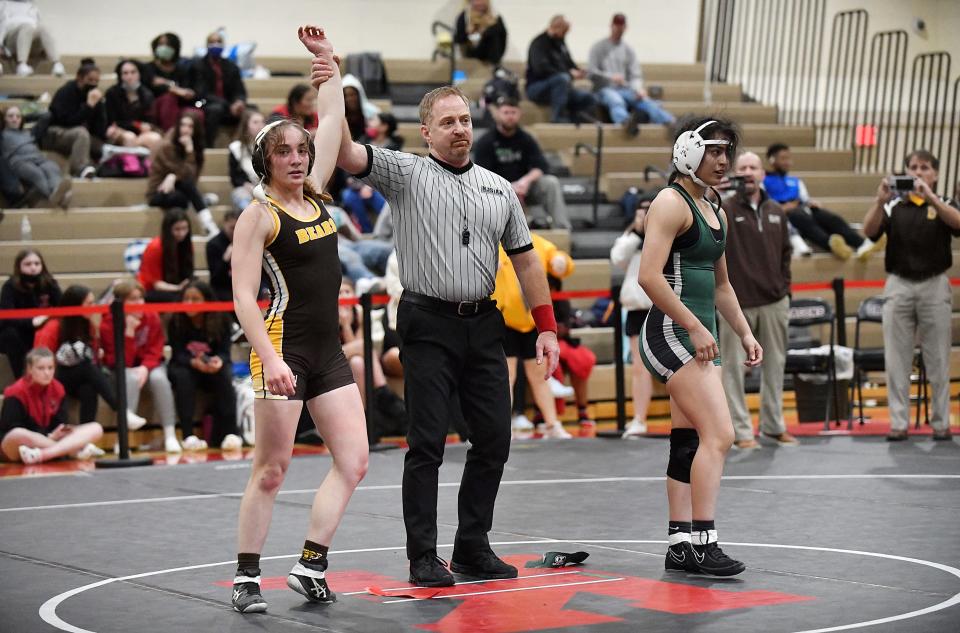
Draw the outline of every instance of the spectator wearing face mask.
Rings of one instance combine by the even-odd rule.
[[[108,126],[106,131],[107,139],[110,143],[127,147],[143,147],[153,151],[163,139],[152,121],[151,110],[154,98],[152,93],[141,81],[140,67],[135,61],[128,59],[120,62],[115,69],[119,82],[106,91],[105,100]]]
[[[395,151],[401,151],[404,144],[404,138],[396,134],[398,127],[398,123],[396,117],[390,113],[382,112],[370,118],[365,129],[364,138],[361,142],[372,145]]]
[[[222,57],[224,46],[223,35],[217,31],[208,35],[206,42],[207,48],[204,56],[194,60],[190,66],[188,83],[195,93],[198,101],[202,102],[202,107],[205,117],[207,147],[213,147],[220,127],[225,124],[236,125],[246,108],[247,94],[238,67],[231,61]]]
[[[183,108],[193,108],[196,100],[195,92],[188,85],[188,71],[189,63],[182,61],[180,57],[181,43],[177,34],[167,32],[159,35],[150,42],[153,59],[142,67],[143,83],[150,89],[154,96],[152,116],[161,130],[165,131],[174,126]]]
[[[54,150],[68,157],[72,176],[89,177],[96,173],[91,160],[99,158],[107,128],[107,114],[102,92],[98,88],[100,71],[93,59],[85,58],[81,63],[74,80],[69,81],[56,92],[50,104],[50,124],[46,131],[42,148]]]

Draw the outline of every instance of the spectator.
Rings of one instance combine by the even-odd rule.
[[[58,164],[42,154],[32,133],[23,129],[23,119],[19,107],[12,105],[1,111],[3,115],[0,121],[0,153],[12,172],[23,182],[52,204],[66,210],[69,206],[72,182],[69,177],[64,177]]]
[[[210,286],[215,299],[221,301],[232,301],[233,297],[232,286],[232,243],[235,226],[241,212],[237,210],[230,210],[225,213],[220,233],[206,242],[206,259],[210,274]]]
[[[213,200],[201,194],[198,188],[199,179],[204,163],[204,145],[202,125],[193,113],[185,112],[179,120],[178,126],[166,133],[162,142],[153,154],[147,186],[147,198],[150,205],[168,210],[173,208],[184,209],[189,205],[193,206],[202,225],[210,236],[215,235],[219,230],[208,207],[208,200]]]
[[[179,37],[173,33],[162,33],[151,41],[152,60],[142,67],[143,81],[154,94],[153,117],[161,131],[166,131],[175,126],[183,109],[195,107],[196,93],[189,86],[189,64],[180,59],[181,43]]]
[[[61,298],[61,289],[48,269],[40,253],[32,249],[25,249],[16,254],[12,274],[3,284],[0,294],[0,309],[25,309],[53,307],[59,305]],[[24,357],[34,345],[35,331],[46,322],[47,317],[39,316],[31,319],[8,319],[0,320],[0,353],[6,354],[15,378],[19,378],[24,373]]]
[[[378,146],[395,151],[401,151],[404,144],[404,138],[396,134],[398,127],[398,123],[396,117],[390,113],[382,112],[370,118],[364,136],[362,143]]]
[[[535,322],[523,298],[520,284],[511,259],[501,247],[499,253],[499,261],[494,292],[491,296],[497,303],[497,308],[502,312],[506,327],[503,345],[507,360],[511,394],[518,370],[518,359],[522,359],[522,368],[526,375],[530,389],[543,420],[539,428],[544,438],[569,439],[570,435],[559,421],[552,393],[547,382],[546,365],[538,364],[536,357],[536,340],[538,335]],[[574,270],[573,260],[552,243],[536,234],[531,234],[533,248],[544,269],[548,274],[558,278],[568,277]]]
[[[264,126],[264,116],[258,111],[248,107],[244,112],[237,130],[236,138],[228,145],[229,172],[231,183],[234,188],[231,194],[231,199],[236,210],[241,211],[247,207],[253,200],[253,190],[259,180],[252,166],[252,157],[254,141],[257,135]]]
[[[170,302],[178,300],[182,291],[194,277],[194,256],[190,224],[184,212],[174,209],[164,215],[161,227],[161,234],[150,241],[143,254],[137,279],[146,291],[146,299],[150,302]]]
[[[197,389],[211,395],[213,429],[210,442],[224,450],[237,450],[243,447],[237,426],[236,395],[233,385],[233,374],[230,352],[231,341],[230,318],[223,312],[178,312],[173,315],[168,328],[171,355],[168,371],[185,446],[200,446],[202,441],[194,434],[195,423],[194,418]],[[193,281],[184,288],[181,301],[189,304],[215,301],[213,291],[206,283]]]
[[[127,404],[133,410],[137,409],[143,387],[149,385],[154,406],[154,412],[160,419],[164,435],[164,450],[169,453],[181,453],[181,448],[176,436],[176,421],[173,395],[164,360],[163,352],[165,341],[163,326],[156,312],[136,312],[136,306],[144,304],[144,288],[137,280],[124,280],[114,285],[114,295],[126,305],[124,324],[124,354],[126,378]],[[117,371],[114,341],[114,323],[108,311],[100,327],[105,364]],[[207,447],[199,441],[189,442],[185,439],[183,448],[187,450],[201,450]]]
[[[99,89],[100,70],[91,58],[83,58],[74,80],[70,81],[57,90],[51,102],[49,125],[43,138],[42,148],[56,151],[68,157],[72,176],[91,177],[96,172],[91,159],[99,159],[107,127],[107,117],[103,94]]]
[[[531,205],[542,205],[541,216],[531,222],[541,228],[552,227],[567,229],[571,228],[560,182],[555,176],[547,174],[549,167],[538,142],[519,125],[521,110],[516,101],[508,97],[500,97],[497,102],[494,112],[496,127],[474,143],[474,159],[477,164],[501,176],[510,182],[520,201],[529,210]]]
[[[315,133],[318,125],[317,102],[316,90],[312,89],[309,85],[300,83],[293,86],[288,94],[286,102],[273,110],[272,115],[291,119],[302,125],[311,134]]]
[[[208,34],[206,54],[194,60],[189,69],[189,85],[195,93],[197,100],[203,103],[202,108],[205,116],[206,142],[207,147],[214,147],[219,129],[224,124],[237,124],[246,107],[247,94],[238,67],[231,61],[222,57],[224,41],[219,31]]]
[[[590,114],[596,103],[594,94],[573,87],[572,80],[585,78],[588,74],[577,66],[571,57],[564,40],[571,24],[561,15],[556,15],[551,19],[547,30],[536,37],[530,44],[527,57],[526,92],[529,99],[539,104],[551,106],[551,122],[555,123],[576,121],[581,113]]]
[[[362,138],[367,128],[368,121],[380,112],[378,107],[368,100],[362,84],[356,77],[350,74],[345,74],[342,79],[345,109],[345,115],[350,131],[351,139],[356,141]]]
[[[454,42],[459,45],[462,55],[468,58],[474,58],[498,66],[505,53],[507,38],[507,32],[501,16],[492,10],[489,0],[466,0],[464,10],[457,16],[454,38]]]
[[[914,177],[913,190],[893,190],[885,177],[878,186],[875,200],[866,214],[863,224],[864,233],[876,241],[886,234],[885,266],[887,277],[884,292],[883,318],[884,356],[891,425],[888,441],[901,441],[907,438],[909,422],[909,395],[915,343],[918,339],[932,394],[932,424],[934,440],[950,440],[950,371],[952,292],[946,272],[952,267],[952,238],[960,235],[960,213],[955,202],[935,195],[939,172],[939,161],[929,150],[912,151],[904,160],[907,175]]]
[[[89,421],[96,419],[100,397],[116,412],[117,400],[114,386],[103,371],[100,364],[100,313],[94,313],[50,319],[36,332],[34,346],[53,350],[56,360],[56,379],[63,384],[67,394],[79,401],[79,419]],[[87,287],[80,285],[71,285],[64,290],[59,307],[91,307],[95,305],[94,295]],[[146,419],[127,409],[128,430],[137,430],[146,423]]]
[[[344,353],[348,360],[355,380],[362,396],[365,396],[365,371],[362,310],[356,305],[344,305],[340,303],[339,311],[340,340]],[[373,405],[378,412],[394,425],[401,423],[405,426],[406,411],[403,400],[392,391],[387,384],[379,355],[373,353],[372,358],[373,364],[372,371],[374,391],[374,400]],[[339,294],[340,299],[351,299],[356,298],[355,286],[348,278],[342,278]],[[385,337],[384,344],[385,352],[396,348],[398,343],[394,332],[389,342]]]
[[[90,421],[76,425],[68,425],[65,404],[65,390],[62,384],[55,379],[55,362],[52,352],[44,347],[29,351],[26,357],[27,374],[5,389],[0,419],[0,434],[3,457],[10,461],[20,461],[26,464],[36,464],[67,456],[85,459],[103,455],[103,451],[94,444],[103,436],[103,428],[98,422]]]
[[[554,300],[554,312],[558,329],[557,333],[560,350],[560,363],[548,382],[556,400],[558,413],[564,413],[566,392],[572,391],[576,405],[581,437],[594,437],[596,433],[596,422],[588,413],[589,399],[589,379],[596,362],[596,356],[593,351],[581,343],[579,339],[572,336],[571,330],[575,322],[571,302],[566,299]],[[552,275],[547,275],[553,291],[561,291],[560,280]],[[565,372],[569,375],[572,389],[561,383]]]
[[[621,12],[613,16],[610,36],[594,44],[589,51],[588,68],[599,101],[608,108],[611,119],[615,124],[623,124],[631,135],[636,134],[636,126],[642,115],[652,123],[670,125],[675,122],[675,117],[661,107],[659,103],[651,99],[643,86],[643,78],[635,51],[623,38],[626,27],[626,18]]]
[[[738,157],[734,165],[735,175],[743,179],[743,185],[724,200],[723,206],[727,214],[727,238],[726,259],[729,278],[748,324],[764,351],[764,361],[761,366],[760,433],[775,440],[782,446],[798,445],[797,439],[787,432],[783,416],[783,381],[787,347],[791,275],[790,264],[792,251],[786,215],[780,207],[760,186],[764,175],[761,159],[753,152],[744,152]],[[722,379],[735,434],[735,446],[742,449],[759,449],[744,393],[744,361],[746,357],[736,332],[722,317],[718,322],[720,348],[723,354]]]
[[[342,201],[343,207],[349,214],[352,220],[361,233],[366,234],[372,233],[386,202],[385,198],[378,192],[371,187],[352,177],[347,177],[347,184],[342,193]]]
[[[855,230],[840,216],[822,207],[816,200],[810,199],[806,187],[801,179],[788,173],[792,167],[792,155],[789,147],[781,142],[768,146],[767,157],[770,167],[763,182],[766,191],[770,198],[779,203],[802,238],[824,250],[831,252],[840,259],[846,260],[855,255],[863,261],[875,250],[883,246],[867,240]]]
[[[116,68],[118,83],[107,90],[105,98],[108,125],[106,135],[108,142],[125,147],[143,147],[153,151],[163,139],[153,123],[151,112],[154,98],[151,90],[141,82],[140,66],[135,61],[128,59],[120,62]]]
[[[647,211],[660,189],[656,189],[638,198],[633,220],[624,233],[617,238],[610,252],[611,263],[625,273],[620,293],[620,302],[622,307],[627,310],[624,331],[629,340],[631,359],[631,383],[634,415],[624,430],[623,438],[627,439],[642,436],[648,431],[646,422],[653,391],[652,377],[642,361],[639,349],[639,339],[643,324],[652,305],[651,301],[639,284],[638,278]]]
[[[39,11],[33,0],[0,0],[0,46],[15,52],[17,64],[16,75],[23,77],[32,75],[35,71],[29,64],[30,54],[36,40],[40,45],[48,60],[53,63],[51,73],[58,78],[66,73],[59,56],[55,41],[49,31],[40,21]]]
[[[338,228],[338,254],[345,273],[356,286],[357,294],[364,294],[373,289],[381,288],[383,283],[382,275],[385,271],[388,257],[393,250],[393,244],[375,239],[363,239],[348,217],[344,210],[330,205],[328,209]]]

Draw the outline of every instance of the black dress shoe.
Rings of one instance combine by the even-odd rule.
[[[446,562],[439,558],[434,551],[430,551],[410,561],[410,569],[409,582],[422,587],[443,587],[455,585],[454,578],[446,566]]]
[[[459,561],[456,551],[451,561],[450,568],[453,572],[480,579],[503,579],[516,578],[518,574],[517,568],[506,563],[491,551],[484,551],[460,558]]]

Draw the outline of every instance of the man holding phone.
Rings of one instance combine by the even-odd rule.
[[[933,440],[951,439],[949,407],[949,375],[951,340],[952,292],[946,272],[952,265],[952,238],[960,235],[960,212],[955,201],[942,198],[934,193],[938,178],[939,160],[927,150],[914,150],[905,159],[906,177],[913,177],[913,187],[906,191],[901,190],[908,184],[903,176],[884,178],[878,186],[876,198],[864,218],[863,229],[866,236],[875,240],[886,233],[885,267],[888,274],[884,290],[883,326],[885,367],[891,425],[888,441],[907,440],[909,420],[909,392],[915,340],[919,338],[924,363],[931,387]]]

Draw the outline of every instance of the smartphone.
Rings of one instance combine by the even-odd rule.
[[[888,184],[891,189],[899,193],[907,193],[914,190],[915,186],[915,179],[913,176],[905,175],[893,175],[888,177]]]

